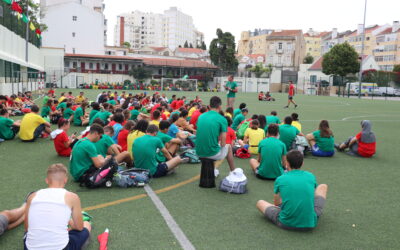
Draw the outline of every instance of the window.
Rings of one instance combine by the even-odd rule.
[[[162,69],[159,69],[158,72],[159,75],[162,75]]]
[[[278,48],[280,51],[283,47],[283,44],[281,43],[278,44]]]
[[[287,43],[287,50],[290,50],[288,51],[292,50],[292,43]]]
[[[119,70],[122,70],[122,64],[119,64]]]
[[[93,63],[89,63],[89,69],[93,69]]]
[[[76,33],[74,32],[72,32],[72,37],[75,37]]]
[[[72,20],[74,21],[77,21],[77,16],[72,16]]]
[[[73,68],[76,69],[77,67],[77,62],[73,62]]]
[[[108,64],[106,62],[104,65],[104,69],[107,70],[108,70]]]

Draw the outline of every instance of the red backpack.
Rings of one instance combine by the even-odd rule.
[[[236,157],[243,159],[247,159],[251,157],[251,156],[248,150],[244,148],[239,148],[236,152]]]

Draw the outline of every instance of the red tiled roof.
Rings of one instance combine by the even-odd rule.
[[[219,67],[216,67],[216,66],[204,61],[194,60],[184,60],[174,59],[154,58],[141,58],[143,61],[145,65],[160,66],[165,66],[195,68],[211,68],[215,69]]]
[[[302,30],[286,30],[276,31],[276,30],[272,32],[269,36],[296,36],[302,33]]]
[[[263,54],[248,54],[250,55],[246,55],[250,58],[255,58],[256,59],[261,56],[261,57],[265,58],[265,55]]]
[[[392,32],[392,27],[388,27],[388,28],[379,33],[378,35],[382,35],[391,34]]]
[[[177,48],[177,51],[181,53],[203,53],[205,50],[200,49],[196,48]]]
[[[107,59],[127,60],[139,60],[142,58],[138,58],[126,56],[122,56],[106,55],[102,55],[84,54],[67,54],[69,53],[65,54],[65,57],[75,57],[90,58]]]
[[[323,57],[320,57],[317,61],[316,60],[308,70],[322,70],[322,65]]]
[[[166,47],[149,47],[152,49],[159,52],[160,51],[162,51],[168,48]]]

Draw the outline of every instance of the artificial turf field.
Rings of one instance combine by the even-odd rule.
[[[399,163],[400,157],[399,152],[400,102],[390,101],[347,99],[348,98],[308,96],[297,95],[295,99],[299,106],[296,111],[299,115],[304,134],[316,130],[321,119],[328,119],[337,143],[360,131],[360,120],[367,119],[372,121],[377,140],[377,154],[371,159],[355,158],[339,152],[331,158],[306,157],[303,169],[314,173],[319,183],[326,183],[329,187],[325,209],[317,227],[311,232],[293,232],[280,229],[267,221],[255,207],[257,200],[264,199],[272,202],[273,194],[273,182],[260,180],[253,175],[247,160],[235,159],[236,167],[243,168],[248,179],[248,193],[243,195],[228,194],[212,189],[199,189],[197,177],[200,172],[200,165],[182,165],[177,169],[176,173],[164,178],[154,180],[149,184],[159,197],[193,245],[198,249],[400,249],[399,230],[400,226]],[[121,189],[117,187],[88,190],[69,180],[66,188],[80,196],[83,207],[94,217],[93,222],[92,240],[89,249],[98,249],[97,237],[106,227],[110,229],[109,249],[177,249],[181,247],[155,206],[142,188]],[[18,139],[0,143],[0,210],[9,209],[20,206],[28,192],[47,187],[44,180],[47,167],[53,163],[63,163],[68,166],[68,158],[57,157],[51,139],[39,139],[34,143],[23,143]],[[250,114],[269,114],[271,110],[276,110],[281,120],[295,110],[293,108],[283,109],[287,99],[286,95],[275,94],[276,102],[259,102],[255,93],[239,93],[236,102],[236,107],[241,102],[247,102]],[[22,249],[23,225],[0,236],[0,249]],[[178,96],[184,95],[191,98],[198,94],[206,104],[212,95],[220,95],[226,103],[225,93],[197,93],[177,92]],[[221,167],[217,183],[229,173],[226,160]],[[100,90],[85,90],[85,95],[93,101]],[[71,126],[70,133],[83,129]],[[174,93],[168,92],[169,97]]]

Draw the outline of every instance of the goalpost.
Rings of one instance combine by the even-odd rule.
[[[197,91],[198,89],[198,80],[196,79],[192,79],[174,78],[162,78],[161,81],[161,89],[163,90],[176,91]]]

